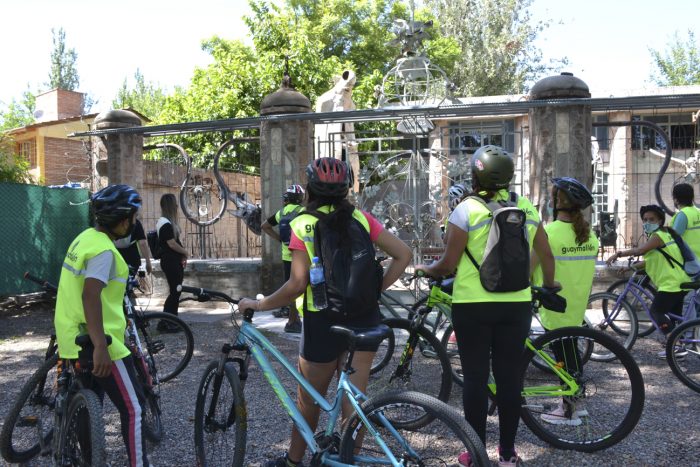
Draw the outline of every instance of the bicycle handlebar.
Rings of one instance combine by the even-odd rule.
[[[46,290],[53,292],[57,292],[57,286],[56,286],[49,282],[32,275],[28,272],[25,272],[23,278],[29,280],[36,283]]]
[[[181,292],[191,293],[197,297],[197,301],[204,302],[210,301],[213,298],[219,298],[231,304],[238,304],[239,300],[234,299],[224,293],[207,289],[188,286],[178,285],[177,290]],[[243,310],[244,321],[252,322],[252,320],[255,310],[251,309]]]

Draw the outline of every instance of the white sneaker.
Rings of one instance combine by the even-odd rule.
[[[674,350],[675,355],[676,359],[683,359],[688,353],[688,352],[685,348],[678,346],[676,346]],[[658,358],[664,360],[666,359],[666,349],[663,350],[658,352],[657,355]]]
[[[542,420],[548,423],[556,425],[562,425],[577,426],[582,424],[581,416],[587,416],[588,412],[584,409],[580,411],[574,410],[571,417],[567,417],[563,403],[560,403],[558,407],[551,412],[540,416]]]

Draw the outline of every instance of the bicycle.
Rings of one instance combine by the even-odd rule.
[[[633,273],[634,278],[630,277],[618,280],[612,283],[605,291],[617,295],[624,294],[623,298],[630,304],[637,315],[638,319],[638,330],[637,337],[647,337],[655,331],[655,327],[648,318],[645,310],[650,308],[652,302],[656,291],[655,287],[644,270],[638,270]],[[629,284],[638,293],[632,294],[625,290]],[[628,259],[628,269],[633,270],[633,256]]]
[[[457,411],[435,398],[414,392],[390,392],[368,398],[350,382],[348,375],[354,371],[351,364],[356,345],[377,345],[389,331],[385,325],[363,330],[355,330],[341,326],[333,326],[330,331],[349,342],[348,358],[339,375],[336,393],[330,402],[315,390],[296,369],[252,324],[254,310],[244,310],[240,322],[241,313],[232,312],[232,320],[238,332],[232,344],[224,344],[219,359],[211,362],[205,371],[198,390],[195,412],[195,444],[198,466],[227,465],[240,466],[244,464],[247,434],[247,412],[244,393],[251,356],[256,361],[275,394],[306,442],[311,452],[311,465],[347,466],[354,465],[444,465],[447,455],[454,460],[460,452],[469,451],[476,467],[490,465],[483,445],[476,434]],[[283,387],[266,354],[280,364],[329,416],[327,427],[315,435]],[[238,302],[223,293],[204,289],[181,286],[182,291],[195,295],[199,301],[222,300],[233,306]],[[412,412],[429,413],[434,419],[429,430],[411,431],[403,426],[404,416],[416,417]],[[355,413],[347,420],[342,435],[335,430],[344,396],[348,399]],[[234,350],[238,356],[229,356]],[[229,439],[234,446],[228,446]]]
[[[641,371],[628,350],[608,335],[587,327],[565,327],[546,332],[535,339],[528,337],[525,343],[526,349],[521,362],[523,404],[521,408],[521,417],[526,426],[542,440],[558,448],[586,452],[592,452],[610,447],[623,439],[634,429],[642,414],[645,395],[644,384]],[[556,424],[545,421],[541,415],[550,414],[561,404],[574,410],[571,419],[563,419]],[[544,299],[548,299],[552,291],[533,286],[533,310],[537,310]],[[610,361],[595,360],[590,356],[596,353],[613,355]],[[496,385],[491,382],[489,388],[493,398],[496,393]],[[568,345],[569,350],[561,354]],[[491,406],[491,414],[496,407]]]

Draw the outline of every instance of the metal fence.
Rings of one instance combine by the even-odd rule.
[[[38,286],[23,279],[23,274],[28,271],[34,275],[55,283],[58,281],[64,256],[71,242],[78,234],[89,226],[88,190],[84,189],[54,188],[32,185],[0,183],[0,197],[3,207],[0,211],[0,223],[3,233],[1,252],[3,260],[2,272],[0,276],[0,295],[34,292],[39,290]]]

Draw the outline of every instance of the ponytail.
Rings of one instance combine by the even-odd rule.
[[[576,209],[571,211],[572,223],[576,239],[577,244],[581,245],[589,240],[591,231],[589,222],[585,220],[582,213],[580,209]]]

